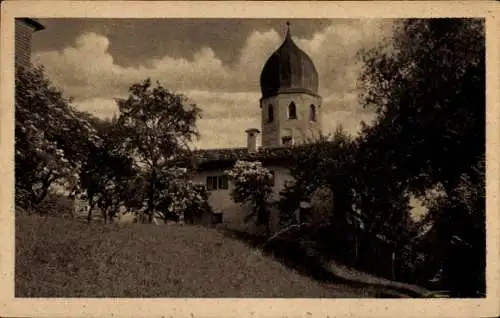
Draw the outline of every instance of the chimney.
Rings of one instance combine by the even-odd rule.
[[[245,131],[247,134],[247,149],[249,153],[252,153],[257,151],[257,137],[260,132],[258,129],[254,128],[250,128]]]

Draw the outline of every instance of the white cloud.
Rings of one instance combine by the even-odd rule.
[[[202,148],[206,149],[215,148],[240,147],[246,147],[246,136],[245,129],[253,127],[257,128],[260,127],[260,122],[259,118],[246,116],[241,117],[229,118],[215,118],[201,119],[198,123],[198,129],[200,130],[201,136],[200,140],[194,143],[196,148]]]
[[[80,110],[88,112],[98,117],[103,118],[110,118],[118,114],[118,107],[116,103],[113,99],[103,98],[92,98],[79,101],[77,100],[73,102]]]
[[[378,43],[391,32],[391,22],[380,20],[365,20],[352,22],[352,20],[336,21],[322,31],[317,33],[310,39],[295,39],[297,43],[313,60],[320,76],[320,90],[324,94],[351,92],[356,90],[356,82],[361,66],[358,62],[356,55],[360,48],[368,48],[372,47]]]
[[[350,111],[333,111],[327,113],[323,115],[323,121],[322,123],[323,129],[326,134],[333,133],[338,126],[342,125],[345,131],[353,136],[357,135],[361,127],[361,120],[368,124],[375,118],[375,115],[371,113],[358,113]]]
[[[258,92],[224,92],[202,91],[195,90],[186,92],[187,96],[203,109],[202,118],[224,118],[228,117],[233,118],[247,116],[258,117],[260,113],[259,101],[260,95]]]
[[[274,30],[270,30],[266,32],[253,31],[247,39],[245,44],[240,53],[238,63],[234,69],[233,77],[238,79],[241,84],[240,85],[246,89],[249,89],[259,91],[260,87],[260,74],[265,63],[270,56],[279,45],[282,40],[279,34]]]
[[[263,31],[255,31],[250,34],[241,50],[237,52],[238,56],[234,65],[225,65],[216,55],[211,47],[202,47],[191,56],[180,58],[165,56],[144,61],[140,66],[124,67],[116,64],[108,49],[110,44],[108,38],[99,34],[89,33],[82,34],[73,45],[59,51],[38,52],[33,55],[34,62],[44,65],[50,79],[68,95],[74,97],[79,107],[102,117],[112,116],[117,110],[113,98],[126,96],[128,87],[132,84],[150,77],[175,92],[183,92],[203,109],[203,118],[199,123],[199,129],[203,137],[198,144],[202,148],[216,147],[245,146],[244,129],[251,127],[260,127],[259,109],[259,79],[261,70],[268,57],[280,44],[282,37],[275,30]],[[325,29],[315,34],[309,39],[295,39],[296,43],[311,56],[320,74],[320,92],[324,97],[324,112],[323,120],[325,132],[333,131],[338,123],[342,123],[346,129],[353,134],[357,132],[361,120],[370,121],[373,115],[362,110],[357,102],[356,79],[360,68],[356,61],[356,53],[360,48],[372,46],[388,34],[390,23],[377,21],[344,21],[334,23]]]
[[[63,88],[66,94],[77,99],[90,98],[113,98],[126,93],[128,88],[132,84],[143,80],[149,77],[160,82],[171,90],[183,91],[194,86],[203,88],[220,88],[222,83],[228,80],[229,74],[211,48],[201,48],[200,51],[194,53],[191,60],[166,56],[159,59],[153,59],[138,67],[124,67],[114,63],[113,57],[108,53],[109,41],[106,37],[93,33],[85,33],[77,38],[75,45],[60,51],[41,52],[34,54],[33,59],[35,63],[44,65],[51,80],[57,85]]]

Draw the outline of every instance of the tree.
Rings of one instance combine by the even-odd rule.
[[[443,193],[439,200],[427,204],[434,211],[427,215],[433,225],[433,240],[439,250],[427,250],[428,255],[442,253],[451,248],[450,242],[455,242],[453,250],[466,253],[464,246],[469,246],[468,254],[481,255],[484,251],[484,198],[472,189],[484,189],[484,179],[480,178],[484,170],[485,134],[485,52],[484,19],[412,19],[395,23],[393,38],[374,49],[359,53],[364,65],[360,81],[361,92],[360,100],[365,107],[374,109],[378,115],[374,125],[364,128],[359,143],[355,170],[365,170],[357,182],[366,194],[360,196],[360,205],[364,215],[368,210],[374,219],[387,219],[380,211],[391,210],[391,214],[400,225],[400,230],[396,227],[394,232],[408,233],[407,201],[409,192],[424,198],[429,189],[442,185]],[[462,272],[461,281],[480,275],[483,256],[476,257],[468,273]],[[454,273],[459,263],[456,257],[459,253],[451,253],[444,262],[448,277],[458,278]],[[471,210],[467,206],[473,202],[475,207]]]
[[[340,124],[332,136],[321,136],[316,140],[312,140],[310,143],[294,147],[292,154],[292,163],[289,170],[294,182],[288,184],[280,193],[281,198],[278,202],[282,223],[288,223],[289,219],[293,217],[293,213],[299,206],[301,200],[312,198],[316,192],[323,188],[328,189],[331,196],[332,206],[336,206],[334,212],[332,208],[328,213],[328,222],[322,222],[323,227],[334,223],[338,224],[346,219],[348,214],[352,213],[352,197],[351,184],[352,172],[350,168],[352,164],[352,158],[356,145]]]
[[[147,208],[145,212],[151,222],[158,207],[155,203],[160,201],[158,196],[161,195],[156,189],[162,171],[167,171],[163,168],[177,158],[181,157],[189,151],[188,143],[198,136],[196,121],[200,116],[200,109],[194,104],[189,102],[185,96],[171,92],[159,84],[152,88],[150,78],[141,83],[132,85],[129,90],[129,95],[127,99],[117,99],[119,110],[118,123],[122,129],[122,145],[133,156],[137,169],[144,170],[148,174],[147,201]]]
[[[255,216],[257,217],[257,225],[264,225],[269,235],[270,231],[270,221],[269,200],[272,193],[272,180],[273,176],[269,170],[263,167],[260,161],[250,162],[238,160],[232,168],[226,172],[233,183],[234,187],[231,193],[232,198],[235,202],[243,204],[248,203],[252,205],[253,210],[251,214],[247,216],[247,220]]]
[[[157,188],[160,194],[156,206],[161,207],[157,214],[166,222],[171,220],[191,223],[191,224],[201,220],[202,217],[207,215],[211,210],[208,200],[208,192],[204,184],[195,183],[188,179],[187,169],[183,168],[168,168],[167,171],[162,171]]]
[[[459,185],[450,193],[440,195],[428,200],[429,212],[421,223],[431,227],[427,235],[423,237],[421,244],[427,244],[428,262],[441,270],[441,284],[450,290],[452,294],[458,297],[473,297],[485,294],[486,246],[486,212],[485,205],[486,201],[484,157],[473,166],[474,176],[462,173]]]
[[[376,147],[383,156],[379,156],[376,164],[393,165],[394,177],[401,182],[406,179],[410,190],[418,193],[438,182],[442,182],[447,192],[455,188],[460,181],[460,174],[469,171],[485,150],[485,54],[484,19],[411,19],[396,23],[393,39],[370,51],[362,51],[360,54],[364,67],[360,80],[362,91],[360,99],[365,107],[374,108],[378,115],[375,125],[364,130],[365,144],[372,148]]]
[[[128,199],[128,193],[129,179],[135,176],[131,158],[125,153],[121,151],[119,142],[120,132],[117,128],[116,121],[100,120],[94,117],[92,120],[101,138],[102,142],[98,147],[94,147],[87,152],[87,157],[80,171],[80,186],[85,193],[85,197],[89,205],[88,216],[87,218],[90,223],[93,210],[96,206],[100,208],[105,224],[108,219],[112,219],[119,206],[125,204]]]
[[[18,67],[16,71],[15,94],[15,169],[16,191],[16,203],[27,208],[40,203],[45,198],[51,187],[56,184],[67,188],[77,183],[77,172],[88,148],[99,145],[100,139],[92,125],[77,111],[71,106],[70,101],[64,98],[61,91],[53,86],[45,76],[43,68],[26,68]]]

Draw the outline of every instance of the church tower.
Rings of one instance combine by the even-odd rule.
[[[321,132],[322,99],[318,94],[318,88],[319,84],[318,73],[310,57],[295,44],[291,37],[290,26],[287,21],[287,32],[284,40],[280,47],[270,56],[263,68],[260,78],[262,96],[260,100],[262,137],[262,147],[273,147],[304,143],[319,136]]]

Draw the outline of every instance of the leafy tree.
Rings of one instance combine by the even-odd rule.
[[[16,69],[15,96],[15,176],[16,184],[16,203],[28,208],[43,201],[52,186],[56,184],[67,188],[77,183],[78,176],[77,172],[82,163],[82,158],[89,147],[95,147],[100,144],[100,139],[92,125],[71,106],[70,101],[64,98],[61,91],[53,86],[45,76],[43,68],[24,68],[20,67]]]
[[[462,173],[459,185],[450,193],[434,197],[428,201],[429,212],[421,222],[422,225],[432,226],[430,230],[423,238],[421,244],[427,244],[427,264],[441,269],[440,283],[457,297],[475,297],[485,293],[486,235],[485,231],[486,223],[485,194],[485,161],[483,157],[473,166],[474,176]]]
[[[466,244],[454,244],[453,250],[466,253],[465,246],[470,246],[469,252],[480,256],[484,251],[484,197],[476,193],[474,189],[483,189],[485,180],[480,177],[484,171],[485,133],[485,54],[484,19],[411,19],[395,23],[394,37],[373,50],[360,52],[364,67],[360,80],[361,91],[360,100],[366,108],[374,108],[378,116],[373,126],[363,128],[355,158],[355,171],[365,171],[357,176],[355,189],[362,190],[357,195],[361,212],[374,220],[394,220],[391,224],[400,224],[392,230],[404,235],[414,227],[408,217],[408,193],[415,193],[423,198],[429,189],[442,185],[443,195],[437,201],[428,204],[432,212],[428,216],[433,226],[435,244],[439,250],[428,249],[427,255],[442,253],[451,248],[450,242],[470,242]],[[445,276],[458,280],[455,269],[460,265],[456,258],[449,256],[446,260],[440,259],[446,269]],[[462,272],[461,281],[481,275],[482,256],[476,258],[468,273]],[[374,222],[375,232],[379,232],[384,223]],[[475,208],[469,208],[472,201]],[[460,254],[449,252],[456,256]]]
[[[292,153],[292,164],[289,171],[295,181],[286,185],[280,194],[281,198],[278,204],[282,223],[288,223],[289,218],[293,218],[293,213],[299,206],[300,200],[309,200],[320,188],[327,188],[332,197],[330,198],[335,209],[328,212],[328,218],[323,224],[329,224],[345,222],[348,214],[352,213],[351,171],[352,157],[356,146],[351,137],[344,130],[340,125],[332,136],[323,136],[307,144],[295,147]]]
[[[95,125],[103,142],[99,147],[95,147],[88,152],[87,157],[80,171],[80,186],[84,191],[89,206],[88,213],[88,221],[90,222],[93,210],[96,206],[100,208],[105,224],[108,219],[112,219],[119,206],[124,204],[128,199],[128,195],[129,179],[135,176],[135,172],[132,165],[132,159],[125,153],[121,151],[119,142],[120,134],[115,121],[104,121],[94,118],[93,120]]]
[[[269,200],[272,193],[272,179],[273,177],[270,171],[262,166],[260,161],[250,162],[238,160],[232,168],[226,172],[231,179],[234,186],[231,195],[235,202],[243,204],[248,203],[252,205],[253,210],[251,214],[247,216],[247,220],[255,216],[257,217],[257,225],[264,225],[269,235],[270,231],[270,221]]]
[[[396,23],[393,39],[372,50],[361,52],[364,68],[360,81],[362,92],[360,100],[366,108],[374,108],[378,115],[375,125],[364,130],[365,139],[364,144],[378,154],[375,165],[392,166],[394,180],[406,183],[411,191],[420,193],[440,181],[448,192],[458,185],[461,173],[468,172],[485,150],[485,54],[484,19],[411,19]]]
[[[122,130],[122,145],[131,155],[135,162],[136,168],[147,172],[147,207],[144,212],[151,223],[161,200],[161,193],[155,188],[162,177],[161,174],[172,161],[186,154],[189,150],[188,143],[198,136],[196,121],[200,116],[200,109],[194,104],[189,102],[185,96],[173,93],[159,84],[155,87],[151,86],[151,82],[148,78],[144,82],[132,85],[129,90],[129,95],[127,99],[117,99],[120,113],[118,117],[118,123]]]
[[[157,188],[160,194],[158,198],[160,200],[155,205],[162,208],[157,213],[165,222],[171,220],[192,223],[199,221],[210,212],[211,208],[208,202],[208,192],[205,185],[192,182],[188,177],[187,169],[181,168],[168,168],[167,171],[161,171],[159,181]]]

